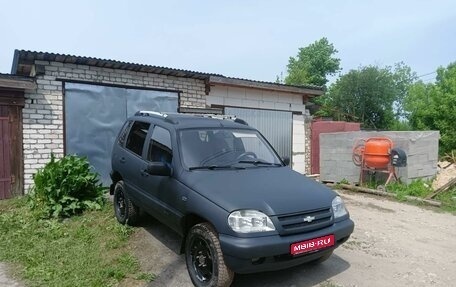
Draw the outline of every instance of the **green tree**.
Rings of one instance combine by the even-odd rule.
[[[407,65],[401,62],[392,67],[364,66],[355,70],[351,70],[346,74],[342,75],[336,82],[332,84],[327,93],[315,101],[322,108],[315,114],[321,116],[329,116],[338,120],[353,121],[361,122],[364,128],[381,129],[408,130],[409,129],[404,108],[404,100],[407,98],[410,85],[415,81],[416,76]]]
[[[409,89],[409,93],[404,105],[405,109],[408,113],[408,119],[410,124],[414,129],[423,130],[439,130],[441,134],[440,143],[440,153],[443,154],[456,149],[456,62],[450,64],[445,68],[440,67],[437,71],[436,82],[433,84],[426,84],[421,81],[417,82]]]
[[[332,111],[333,116],[338,120],[355,121],[361,122],[364,128],[385,129],[394,122],[393,104],[396,98],[395,84],[393,74],[389,68],[380,68],[376,66],[361,67],[357,70],[352,70],[338,79],[330,88],[327,94],[326,105],[328,105]]]
[[[327,76],[336,74],[340,69],[340,59],[333,56],[338,52],[330,42],[325,38],[321,38],[321,39],[303,48],[299,48],[299,51],[296,57],[290,57],[287,69],[288,74],[285,79],[285,84],[296,85],[300,85],[311,84],[321,86],[325,86],[328,81]]]
[[[413,83],[418,79],[416,73],[412,71],[410,67],[401,62],[394,64],[394,69],[392,70],[395,89],[396,97],[394,105],[394,110],[396,122],[396,126],[401,127],[399,126],[407,127],[406,118],[407,114],[404,107],[405,101],[408,97],[409,90]],[[394,129],[397,130],[397,128]]]

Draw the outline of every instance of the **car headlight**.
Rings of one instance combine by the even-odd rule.
[[[274,231],[275,229],[274,225],[269,217],[263,213],[259,211],[253,210],[239,210],[231,213],[228,217],[228,224],[232,229],[233,231],[241,233],[263,232],[270,231]]]
[[[332,203],[332,207],[334,215],[334,218],[338,218],[343,216],[347,214],[347,209],[346,209],[342,199],[338,196],[337,196],[333,199]]]

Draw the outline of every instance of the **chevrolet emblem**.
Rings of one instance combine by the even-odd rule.
[[[315,220],[315,216],[305,216],[307,217],[303,218],[303,221],[306,222],[310,223],[311,222],[314,220]]]

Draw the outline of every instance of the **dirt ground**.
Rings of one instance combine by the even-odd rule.
[[[306,264],[282,271],[236,276],[233,286],[381,286],[455,286],[456,278],[456,216],[446,213],[442,213],[377,197],[341,192],[356,225],[350,240],[336,250],[331,258],[322,264],[317,266]],[[179,247],[179,237],[160,223],[148,217],[142,220],[149,223],[133,237],[133,248],[138,255],[145,271],[154,273],[158,277],[148,286],[192,286],[186,268],[183,256],[177,254]]]

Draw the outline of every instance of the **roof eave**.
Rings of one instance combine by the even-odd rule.
[[[296,94],[304,95],[308,96],[313,97],[319,96],[324,94],[324,89],[321,87],[317,87],[313,88],[309,87],[302,87],[279,84],[249,80],[244,79],[228,78],[224,77],[210,76],[209,80],[209,84],[212,85],[228,86],[246,88],[259,89],[273,91],[277,91]]]

